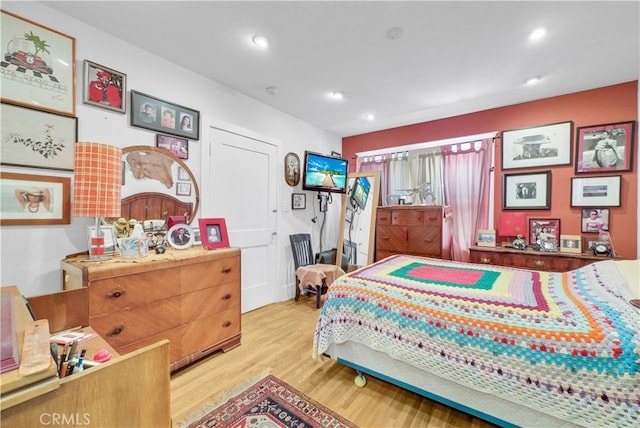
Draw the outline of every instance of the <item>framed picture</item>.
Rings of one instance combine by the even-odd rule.
[[[192,228],[188,225],[183,223],[179,223],[172,226],[167,232],[166,238],[168,242],[173,248],[178,249],[184,249],[188,248],[192,246],[194,242],[194,236]]]
[[[331,156],[340,158],[342,157],[341,153],[334,151],[332,151],[331,154]]]
[[[608,206],[621,206],[621,176],[616,176],[579,178],[574,176],[571,180],[571,206],[585,206],[589,207]]]
[[[477,243],[478,246],[487,247],[496,247],[496,230],[478,230]]]
[[[77,118],[1,103],[0,108],[1,123],[0,127],[1,163],[7,165],[72,171],[74,167],[74,149],[77,138]]]
[[[295,210],[305,209],[306,207],[306,194],[302,193],[293,193],[292,196],[292,209]]]
[[[576,173],[603,173],[615,171],[632,171],[634,140],[634,129],[635,121],[619,123],[589,126],[577,128],[576,137],[576,158],[575,169]]]
[[[529,246],[540,245],[544,242],[556,241],[556,245],[560,240],[560,219],[543,219],[529,218]]]
[[[543,171],[534,173],[525,173],[503,174],[503,184],[502,188],[503,196],[503,201],[502,208],[506,210],[509,209],[550,209],[551,203],[551,171]]]
[[[202,247],[208,249],[225,248],[229,248],[229,241],[225,219],[223,218],[199,218],[199,224],[202,241]]]
[[[191,196],[191,183],[181,182],[177,182],[176,185],[176,195],[179,196]]]
[[[188,172],[186,171],[184,167],[180,166],[178,166],[178,168],[177,179],[180,181],[191,181],[191,178]]]
[[[518,168],[538,167],[556,165],[566,165],[571,163],[571,136],[573,121],[515,130],[502,131],[502,170]]]
[[[200,115],[199,111],[175,104],[132,90],[131,95],[130,118],[132,126],[138,127],[176,136],[195,140],[199,140],[199,135]]]
[[[582,210],[582,223],[581,232],[586,233],[598,233],[602,231],[609,231],[609,209],[605,208],[587,208]]]
[[[71,116],[76,115],[75,102],[75,38],[2,10],[0,24],[2,45],[1,50],[3,65],[0,77],[0,86],[2,86],[2,101]]]
[[[560,252],[573,253],[582,253],[581,247],[582,237],[578,235],[560,235]]]
[[[158,134],[156,138],[156,144],[158,148],[161,148],[166,150],[173,154],[177,157],[181,159],[188,159],[189,151],[188,140],[183,138],[174,137],[166,135]]]
[[[194,238],[193,245],[201,245],[202,243],[201,233],[199,228],[192,228]]]
[[[126,111],[126,74],[117,71],[107,67],[100,65],[88,60],[84,60],[83,64],[84,78],[84,88],[83,103],[115,111],[124,114]]]
[[[554,239],[550,239],[552,240],[541,240],[539,244],[539,251],[546,252],[558,252],[558,243],[559,242]]]
[[[104,254],[112,256],[116,254],[117,250],[117,243],[115,230],[114,226],[110,225],[101,225],[100,228],[101,236],[104,237]],[[96,233],[96,229],[95,224],[91,226],[87,226],[87,236],[88,248],[91,248],[91,239],[97,237]]]
[[[71,179],[67,177],[60,177],[0,172],[0,226],[21,225],[39,225],[70,224],[70,185]]]
[[[290,152],[285,157],[285,180],[289,186],[295,186],[299,183],[300,177],[300,160],[297,154]]]

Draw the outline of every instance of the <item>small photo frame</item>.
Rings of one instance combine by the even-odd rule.
[[[542,248],[542,243],[545,242],[553,241],[557,244],[560,240],[560,219],[551,219],[543,218],[545,219],[529,218],[529,245],[533,246],[538,245]]]
[[[301,210],[306,208],[306,194],[302,193],[293,193],[292,196],[292,209],[295,210]]]
[[[613,207],[621,206],[621,176],[594,177],[583,178],[575,177],[571,178],[571,206],[596,207],[602,206]]]
[[[581,233],[598,233],[602,231],[609,231],[609,209],[605,208],[583,208],[582,210]]]
[[[113,225],[100,225],[100,231],[104,239],[104,255],[115,255],[117,251],[117,242],[115,228]],[[86,232],[87,236],[88,248],[91,248],[91,239],[96,237],[96,229],[95,225],[87,226]]]
[[[201,245],[202,243],[201,233],[199,228],[192,228],[193,232],[194,240],[193,245]]]
[[[156,146],[159,148],[164,149],[181,159],[188,159],[189,155],[189,143],[187,139],[170,136],[167,135],[157,134],[156,139]]]
[[[496,247],[496,230],[478,230],[477,241],[477,245],[481,247]]]
[[[180,181],[191,181],[191,178],[189,174],[185,169],[184,167],[180,166],[178,166],[178,170],[177,179]]]
[[[345,221],[350,224],[352,223],[354,215],[354,210],[349,207],[347,207],[345,211]]]
[[[179,196],[191,196],[191,183],[185,182],[176,182],[176,195]]]
[[[502,131],[502,170],[518,168],[537,167],[556,165],[567,165],[571,163],[571,137],[573,122],[570,121],[522,129]]]
[[[70,195],[71,179],[67,177],[50,176],[0,172],[0,226],[70,224]]]
[[[194,234],[192,228],[186,224],[181,223],[173,225],[167,232],[166,238],[168,242],[173,248],[178,249],[185,249],[189,248],[193,245],[194,241]]]
[[[559,242],[554,239],[549,239],[551,240],[541,240],[539,246],[539,251],[546,252],[558,252],[558,243]]]
[[[595,125],[577,128],[576,137],[576,157],[575,170],[577,174],[584,173],[603,173],[619,171],[631,171],[634,153],[634,133],[635,121],[609,124]]]
[[[225,248],[229,248],[229,241],[225,219],[223,218],[201,218],[199,221],[199,225],[203,248],[208,249]]]
[[[285,155],[284,166],[284,170],[285,180],[289,186],[295,186],[299,183],[300,179],[300,160],[297,154],[290,152]]]
[[[579,235],[560,235],[560,252],[569,253],[578,253],[578,254],[582,252],[581,246],[582,242],[582,237]]]
[[[525,209],[550,209],[551,205],[551,171],[543,171],[534,173],[525,173],[503,174],[503,184],[502,188],[503,194],[503,202],[502,206],[503,210],[514,209],[520,210]]]
[[[83,103],[118,112],[123,114],[126,113],[126,74],[117,71],[107,67],[100,65],[88,60],[84,60],[83,64],[84,74],[84,87]]]
[[[171,103],[131,89],[130,120],[131,125],[137,127],[199,141],[200,112],[180,105]]]

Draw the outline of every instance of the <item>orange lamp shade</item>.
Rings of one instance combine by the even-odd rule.
[[[522,212],[502,212],[499,218],[498,232],[500,236],[504,236],[508,237],[520,234],[527,236],[527,222],[526,213]]]
[[[74,181],[73,202],[74,200],[73,215],[83,217],[119,217],[121,212],[122,150],[116,147],[104,144],[79,142],[75,144]]]

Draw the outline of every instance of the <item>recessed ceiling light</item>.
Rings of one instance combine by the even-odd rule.
[[[388,29],[386,33],[386,37],[391,40],[396,40],[400,38],[402,36],[403,32],[402,28],[397,27],[393,27]]]
[[[255,45],[265,48],[268,47],[269,43],[267,38],[264,36],[259,35],[255,35],[252,40]]]
[[[371,113],[369,113],[365,115],[365,119],[369,121],[373,121],[375,118],[375,116]]]
[[[537,84],[541,79],[540,77],[536,76],[532,77],[528,78],[525,83],[529,86]]]
[[[333,91],[335,92],[331,92],[330,97],[337,100],[342,100],[344,97],[344,92],[338,91]]]
[[[278,89],[276,87],[270,86],[265,89],[265,92],[270,95],[276,95],[278,93]]]
[[[530,34],[529,39],[529,40],[534,41],[541,40],[539,39],[543,38],[546,33],[546,29],[542,27],[536,29]]]

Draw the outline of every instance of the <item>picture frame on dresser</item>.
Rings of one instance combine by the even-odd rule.
[[[118,250],[115,227],[112,225],[100,225],[100,231],[103,238],[104,236],[104,255],[115,256]],[[86,229],[88,248],[92,248],[92,238],[96,238],[96,229],[95,225],[88,225]]]
[[[542,209],[551,209],[551,171],[539,171],[541,172],[503,174],[502,192],[503,194],[503,202],[502,206],[503,210]]]
[[[484,247],[496,247],[496,230],[478,230],[477,237],[477,246]]]
[[[560,235],[560,252],[567,253],[573,253],[580,254],[582,251],[582,237],[579,235]]]
[[[542,218],[529,218],[529,245],[533,246],[537,245],[542,248],[542,244],[555,240],[556,244],[560,242],[560,219]]]
[[[206,249],[229,248],[229,241],[225,218],[199,218],[199,225],[202,243],[202,247]]]
[[[621,206],[621,175],[614,176],[582,177],[571,177],[571,207],[617,207]]]
[[[619,171],[631,171],[633,166],[634,146],[634,135],[635,121],[586,126],[577,128],[576,137],[576,155],[575,168],[576,174],[591,173],[603,173]]]
[[[527,128],[502,131],[502,170],[521,168],[539,167],[557,165],[571,165],[571,138],[573,123],[572,121],[563,122]]]
[[[168,242],[173,248],[181,250],[189,248],[193,245],[194,241],[194,236],[192,228],[186,224],[180,223],[172,226],[167,232],[166,238]]]

